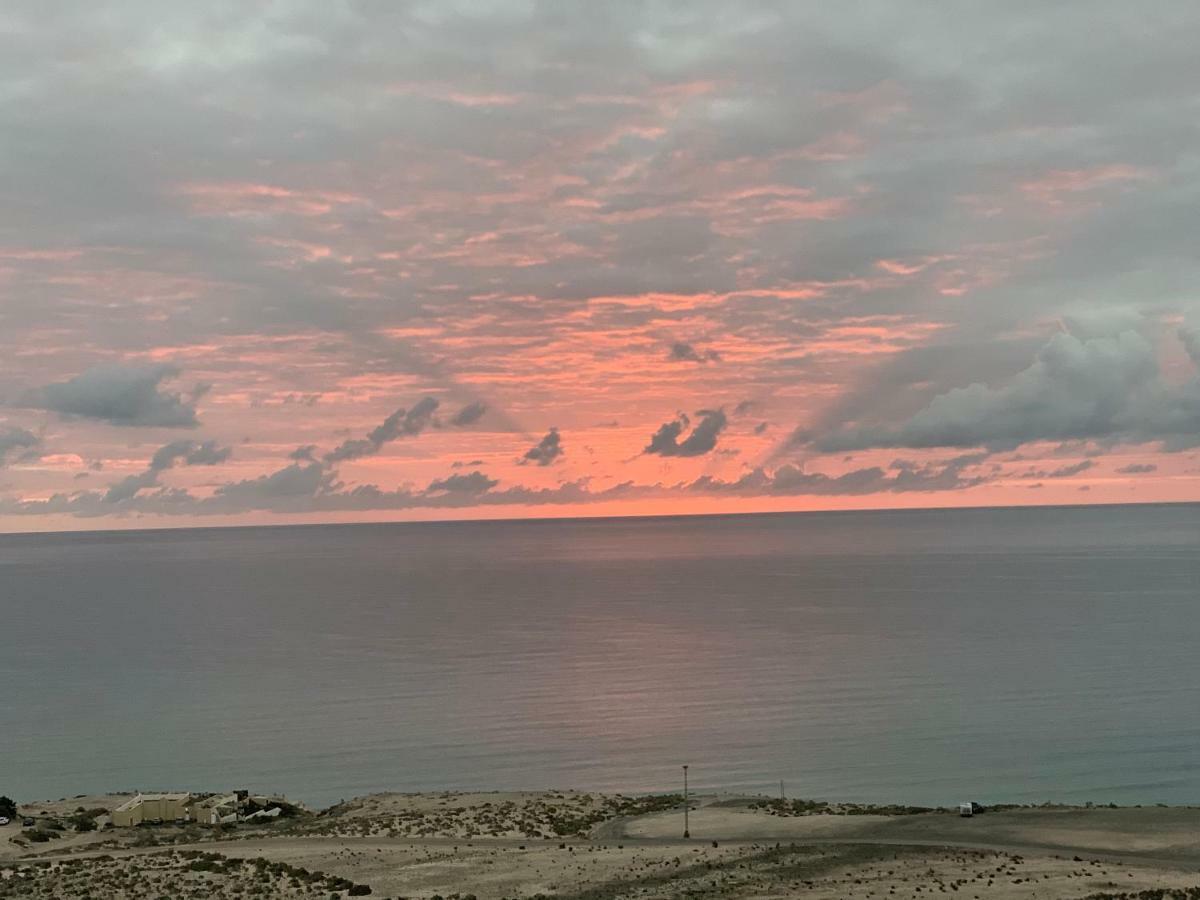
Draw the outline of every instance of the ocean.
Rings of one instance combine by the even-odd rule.
[[[692,788],[758,792],[811,798],[944,805],[960,802],[1200,803],[1200,505],[817,513],[718,517],[274,527],[0,536],[0,792],[26,801],[113,790],[249,788],[279,792],[317,806],[377,790],[569,788],[625,792],[677,790],[686,763]]]

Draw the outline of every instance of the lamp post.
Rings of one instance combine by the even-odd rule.
[[[684,782],[684,814],[685,824],[683,836],[685,839],[690,838],[689,821],[688,780],[687,782],[688,769],[688,765],[682,765]]]

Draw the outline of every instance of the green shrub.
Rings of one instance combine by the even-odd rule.
[[[77,832],[88,832],[96,830],[96,825],[94,819],[88,812],[84,811],[71,816],[68,820]]]

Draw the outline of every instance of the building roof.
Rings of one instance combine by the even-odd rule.
[[[238,799],[236,793],[228,793],[226,794],[214,795],[201,799],[198,803],[199,806],[207,808],[236,804]]]
[[[117,807],[115,811],[127,811],[133,809],[147,801],[165,800],[182,801],[188,800],[191,796],[191,792],[167,792],[163,793],[139,794]]]

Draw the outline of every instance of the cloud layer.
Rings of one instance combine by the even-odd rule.
[[[938,395],[908,419],[898,424],[841,428],[815,437],[815,445],[824,452],[880,447],[934,448],[987,446],[1007,450],[1029,442],[1080,439],[1123,440],[1133,442],[1163,441],[1175,448],[1200,443],[1200,381],[1193,378],[1183,385],[1171,385],[1163,381],[1154,346],[1137,331],[1124,331],[1119,334],[1082,339],[1066,332],[1054,336],[1039,352],[1033,363],[999,386],[976,383]],[[797,438],[801,442],[808,436],[801,431]]]
[[[359,458],[377,453],[386,444],[399,438],[416,436],[432,423],[434,413],[439,406],[439,402],[430,396],[421,400],[410,409],[399,408],[387,417],[380,425],[370,431],[365,438],[343,441],[326,456],[326,462],[337,462]]]
[[[23,405],[67,415],[98,420],[121,426],[149,426],[173,428],[189,428],[198,425],[194,400],[202,391],[198,390],[189,398],[180,393],[162,390],[162,383],[177,376],[180,369],[170,365],[139,366],[104,365],[92,368],[63,382],[46,385],[25,395]]]
[[[552,465],[564,452],[561,436],[557,428],[552,427],[540,441],[523,455],[522,461],[542,466]]]
[[[716,446],[718,437],[727,425],[727,418],[723,410],[700,410],[696,414],[699,420],[687,435],[680,440],[684,432],[691,424],[689,417],[682,413],[674,420],[663,424],[652,436],[643,452],[647,454],[671,457],[689,457],[700,456],[711,452]]]
[[[216,466],[228,460],[232,454],[231,448],[218,447],[215,441],[196,442],[187,440],[170,443],[161,447],[153,454],[145,471],[127,477],[111,485],[103,496],[103,502],[109,504],[126,501],[137,495],[139,491],[157,486],[160,474],[176,465],[191,466]]]
[[[221,516],[247,521],[408,510],[659,512],[862,505],[1200,500],[1200,306],[1195,235],[1200,228],[1200,82],[1195,76],[1200,16],[1191,0],[1161,0],[1152,13],[1118,0],[1070,0],[1049,4],[866,1],[852,8],[760,2],[325,4],[291,0],[212,11],[180,0],[109,5],[11,0],[0,18],[0,134],[11,135],[0,163],[0,528],[77,527],[74,519]]]
[[[0,426],[0,465],[10,458],[29,453],[35,449],[41,442],[40,438],[28,430],[7,426]]]

